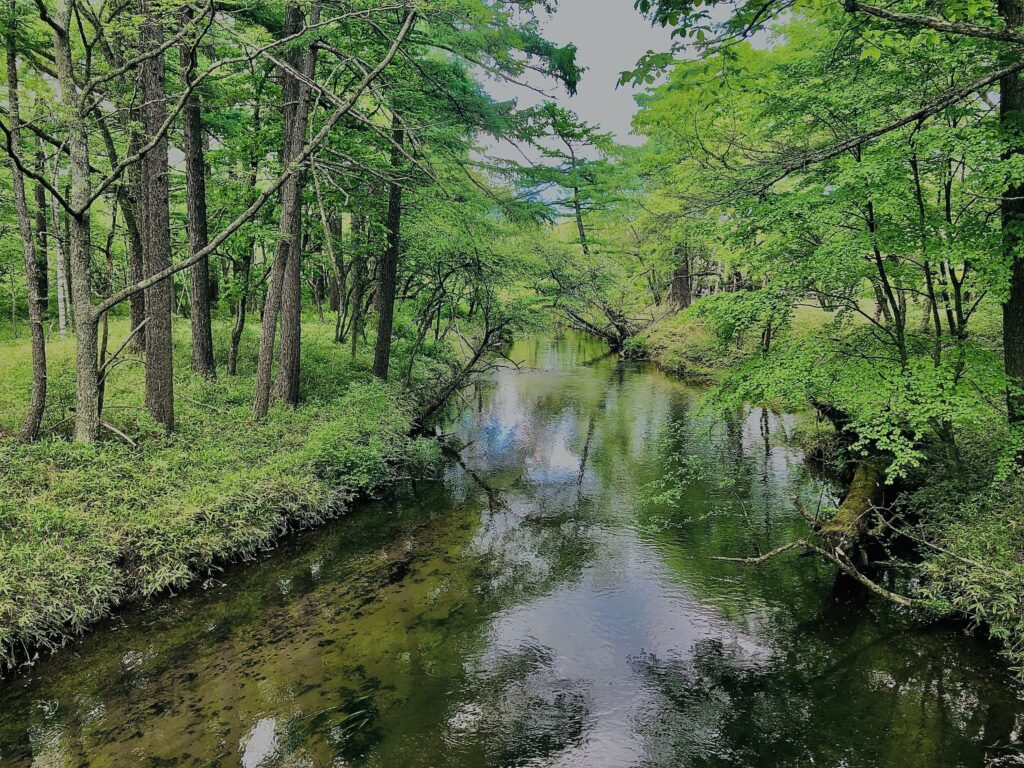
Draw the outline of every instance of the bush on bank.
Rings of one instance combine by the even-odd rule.
[[[380,384],[368,372],[367,359],[351,360],[347,352],[331,342],[329,331],[312,325],[304,340],[303,404],[299,409],[275,408],[261,424],[250,420],[256,333],[246,334],[241,375],[210,382],[189,373],[188,326],[176,328],[178,430],[167,436],[141,409],[141,368],[122,365],[108,387],[106,417],[138,444],[135,448],[108,434],[98,446],[80,446],[64,439],[61,423],[74,386],[66,365],[71,343],[55,343],[51,351],[51,392],[45,438],[31,445],[0,439],[0,662],[23,658],[35,646],[49,647],[78,632],[124,601],[182,587],[221,562],[265,548],[288,530],[315,525],[346,511],[354,499],[413,472],[422,473],[440,458],[433,442],[409,437],[416,406],[400,387]],[[26,343],[4,344],[0,374],[13,385],[0,402],[0,423],[10,433],[20,418],[30,370]],[[224,343],[227,327],[218,328],[218,341]],[[115,338],[126,329],[116,325]]]

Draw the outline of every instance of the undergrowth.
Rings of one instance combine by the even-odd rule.
[[[70,341],[50,344],[50,393],[44,439],[31,445],[0,439],[0,662],[7,664],[64,641],[127,600],[182,588],[219,563],[266,548],[289,529],[311,526],[344,512],[354,500],[410,473],[426,473],[440,458],[433,442],[409,437],[415,408],[405,388],[379,383],[368,371],[368,355],[352,360],[346,349],[332,343],[330,329],[311,322],[304,332],[303,405],[297,409],[275,407],[263,423],[250,420],[257,332],[251,328],[244,338],[239,377],[229,377],[221,367],[217,381],[205,380],[189,372],[188,325],[180,322],[175,327],[177,430],[168,436],[141,409],[142,367],[129,361],[117,368],[109,383],[104,417],[133,440],[137,448],[107,433],[97,446],[77,445],[66,439],[73,391]],[[0,346],[0,377],[13,384],[0,395],[0,425],[10,433],[18,428],[28,390],[29,356],[24,341]],[[225,359],[227,324],[217,326],[218,361]],[[126,335],[125,322],[112,324],[112,349]],[[427,360],[413,375],[428,375],[434,362]]]

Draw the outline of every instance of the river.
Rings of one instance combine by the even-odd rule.
[[[465,447],[439,480],[412,484],[324,528],[293,536],[254,562],[236,564],[183,594],[122,612],[81,640],[0,685],[0,766],[364,766],[378,768],[557,766],[820,766],[854,768],[1014,765],[1024,727],[1022,692],[990,646],[953,626],[919,626],[836,578],[833,569],[814,559],[786,556],[757,569],[713,560],[713,556],[749,556],[802,535],[804,525],[791,500],[797,495],[813,506],[835,493],[786,442],[797,421],[755,409],[733,419],[711,421],[697,409],[701,391],[645,365],[620,362],[587,336],[519,341],[509,353],[522,369],[504,368],[474,389],[446,430]],[[690,466],[693,477],[679,490],[658,482],[667,470]]]

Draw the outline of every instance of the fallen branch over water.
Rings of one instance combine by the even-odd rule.
[[[903,608],[929,608],[933,605],[928,601],[905,596],[886,589],[870,579],[856,568],[842,549],[829,550],[804,539],[799,539],[781,546],[759,557],[745,558],[713,557],[714,560],[749,565],[760,565],[786,552],[799,549],[807,553],[818,555],[839,567],[841,571],[860,583],[874,594]]]

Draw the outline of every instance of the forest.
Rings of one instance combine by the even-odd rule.
[[[738,583],[826,578],[861,595],[871,621],[954,626],[999,656],[1008,691],[1024,659],[1024,5],[1018,0],[888,0],[880,6],[853,0],[612,0],[667,39],[599,89],[635,92],[631,141],[573,110],[574,95],[588,84],[584,39],[561,43],[544,31],[555,0],[176,0],[3,0],[0,219],[0,669],[21,675],[124,606],[152,605],[263,557],[289,533],[323,525],[405,488],[466,478],[491,511],[517,508],[502,498],[514,448],[489,454],[490,475],[470,458],[502,428],[542,453],[544,429],[508,425],[497,408],[503,387],[546,368],[519,355],[524,339],[584,338],[604,349],[593,364],[698,393],[683,420],[653,428],[656,396],[629,402],[628,419],[657,449],[656,472],[625,506],[662,523],[657,535],[706,522],[695,510],[722,497],[749,529],[730,546],[694,554]],[[608,471],[632,438],[603,425],[630,391],[619,381],[572,431],[567,490],[542,504],[585,519],[588,473]],[[790,452],[819,485],[760,501],[705,448],[756,412],[768,474]],[[451,765],[510,765],[529,751],[447,761]],[[565,386],[583,403],[588,373],[569,364]],[[0,764],[11,732],[0,715]],[[752,462],[743,436],[728,449]],[[757,503],[765,507],[763,527],[749,522]],[[783,765],[763,755],[734,764]],[[890,765],[877,756],[842,765]]]

